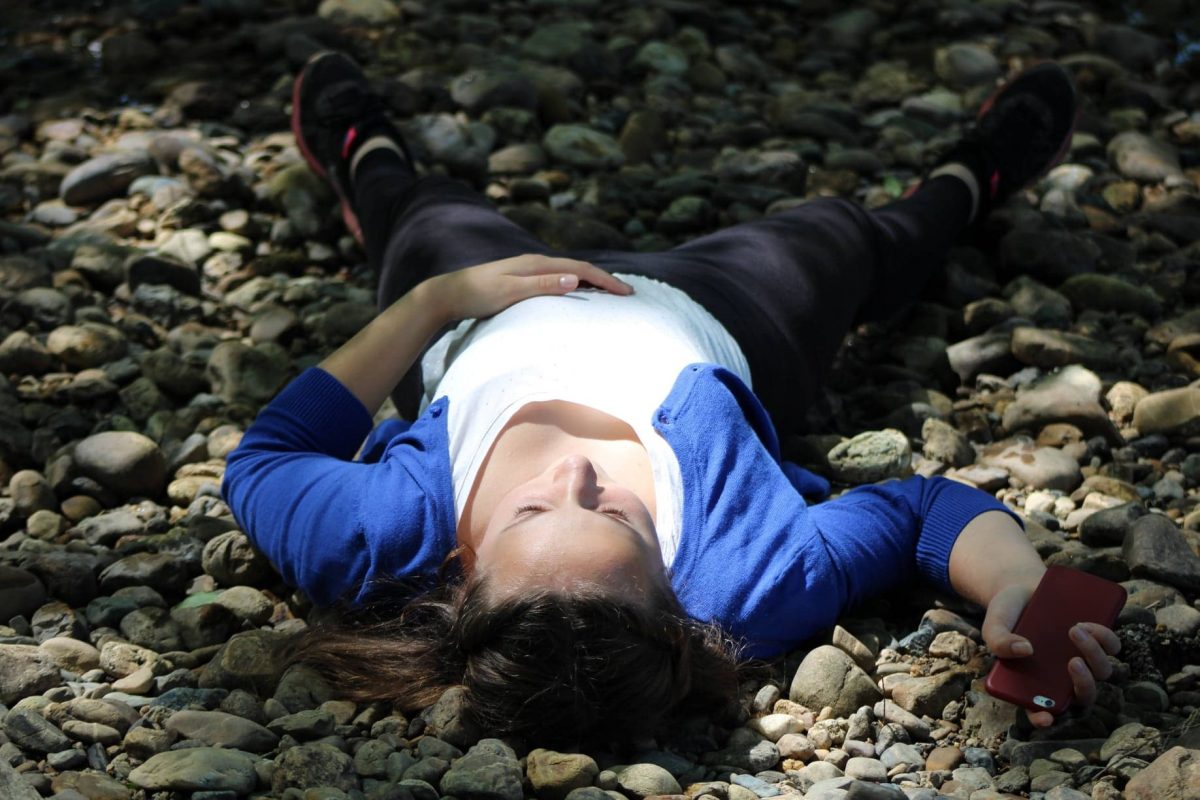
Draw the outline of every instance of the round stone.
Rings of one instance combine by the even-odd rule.
[[[118,329],[111,326],[92,322],[84,322],[79,325],[60,326],[50,333],[47,339],[47,348],[70,368],[79,370],[100,366],[121,357],[126,351],[126,341],[124,335]]]
[[[50,654],[35,646],[16,644],[0,644],[0,703],[10,706],[25,697],[41,693],[59,684],[60,678],[58,668]]]
[[[832,707],[835,716],[848,716],[863,705],[872,705],[883,696],[869,676],[855,664],[851,657],[838,648],[831,645],[822,645],[809,652],[797,670],[789,689],[789,699],[812,709]]]
[[[109,431],[89,436],[77,445],[74,452],[76,465],[83,474],[109,489],[125,496],[157,496],[163,489],[167,476],[167,465],[164,455],[153,440],[139,433],[128,431]]]
[[[80,674],[99,667],[100,663],[100,654],[96,647],[89,643],[68,637],[54,637],[41,642],[39,647],[51,657],[59,667]]]
[[[655,795],[662,795],[681,794],[682,790],[677,780],[664,768],[656,764],[646,763],[639,763],[627,767],[618,773],[618,783],[623,792],[634,797],[640,798]]]
[[[47,596],[45,588],[36,575],[25,570],[0,564],[0,609],[4,609],[5,621],[15,615],[28,617],[44,603]]]

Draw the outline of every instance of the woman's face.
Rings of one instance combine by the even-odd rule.
[[[473,555],[471,569],[486,577],[498,599],[538,589],[565,591],[586,587],[596,587],[634,597],[647,597],[651,587],[666,578],[653,520],[644,503],[633,491],[618,483],[585,456],[573,454],[558,461],[537,476],[513,489],[500,500]]]

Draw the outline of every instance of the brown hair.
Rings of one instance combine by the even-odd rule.
[[[540,743],[625,742],[657,732],[670,719],[696,710],[719,714],[733,711],[739,675],[734,645],[719,627],[689,619],[666,583],[656,588],[649,603],[632,603],[595,589],[567,594],[545,591],[491,602],[486,580],[456,580],[406,602],[408,585],[397,581],[378,584],[369,603],[357,608],[343,602],[334,608],[332,620],[315,622],[292,644],[290,660],[314,666],[347,700],[389,701],[405,712],[416,712],[434,703],[448,687],[463,687],[468,717],[491,736],[528,736]]]

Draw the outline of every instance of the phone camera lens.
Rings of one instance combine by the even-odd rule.
[[[1035,704],[1043,708],[1049,709],[1055,707],[1055,701],[1051,698],[1039,695],[1033,698]]]

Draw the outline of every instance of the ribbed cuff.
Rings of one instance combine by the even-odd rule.
[[[310,433],[319,451],[348,461],[353,457],[373,426],[373,419],[359,399],[334,377],[320,368],[313,367],[306,370],[290,383],[271,404],[271,409],[286,414],[294,419]]]
[[[916,556],[919,569],[924,577],[950,593],[955,593],[949,579],[949,561],[951,550],[962,531],[976,516],[989,511],[1002,511],[1008,514],[1023,528],[1020,517],[991,496],[977,489],[946,479],[933,478],[936,483],[935,496],[926,501],[928,509],[918,538]]]

